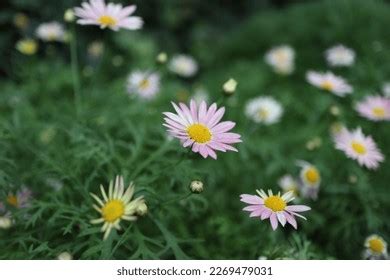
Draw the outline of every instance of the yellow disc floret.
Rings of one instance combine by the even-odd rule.
[[[381,118],[385,117],[385,111],[383,107],[374,107],[372,110],[373,115],[376,117]]]
[[[372,238],[368,243],[370,250],[374,252],[379,254],[383,252],[384,248],[384,246],[383,241],[379,238]]]
[[[143,79],[139,84],[139,88],[143,90],[147,89],[150,85],[150,83],[148,79]]]
[[[18,199],[15,195],[9,195],[7,198],[7,203],[15,207],[18,207],[19,204]]]
[[[366,152],[366,147],[360,143],[355,141],[353,141],[351,145],[354,151],[360,155],[364,155]]]
[[[211,130],[210,132],[209,128],[202,124],[196,123],[198,124],[194,124],[190,125],[187,129],[187,132],[190,138],[196,142],[199,143],[206,143],[210,141],[212,137]]]
[[[283,211],[286,207],[287,206],[286,202],[279,196],[277,195],[273,195],[271,196],[270,196],[264,200],[264,205],[268,208],[275,212],[279,211]]]
[[[306,180],[312,184],[314,184],[318,182],[320,178],[320,176],[318,170],[314,167],[310,167],[306,170],[305,175]]]
[[[103,206],[102,211],[102,215],[105,221],[110,223],[115,222],[115,221],[123,216],[125,210],[124,203],[120,200],[112,200],[110,201],[109,201]]]
[[[98,20],[101,25],[108,26],[115,26],[117,22],[113,17],[106,15],[104,15],[100,17],[99,20]]]
[[[334,84],[331,82],[327,80],[326,80],[322,82],[320,86],[321,86],[321,88],[328,91],[332,91],[334,87]]]

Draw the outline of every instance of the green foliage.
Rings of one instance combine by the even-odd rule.
[[[181,6],[181,1],[164,1],[161,17],[154,18],[152,12],[142,5],[139,12],[154,24],[138,32],[123,31],[115,33],[77,25],[78,51],[81,62],[82,105],[80,114],[76,115],[68,44],[40,44],[40,54],[27,58],[13,50],[7,60],[12,62],[6,71],[7,78],[0,81],[0,201],[5,201],[7,195],[25,185],[33,191],[34,199],[30,208],[12,210],[14,225],[8,230],[0,229],[0,259],[51,259],[66,250],[77,259],[256,259],[260,256],[276,259],[286,258],[301,259],[360,259],[365,237],[372,233],[379,233],[389,242],[390,230],[389,159],[376,171],[368,171],[335,149],[329,134],[330,126],[336,121],[345,123],[350,128],[361,126],[364,132],[373,136],[386,158],[390,156],[388,123],[373,123],[358,116],[352,106],[366,95],[378,92],[383,82],[390,79],[390,12],[389,5],[381,1],[334,1],[294,4],[282,9],[264,9],[240,21],[224,10],[225,26],[212,24],[193,11],[204,11],[202,1],[189,1]],[[226,108],[225,119],[237,122],[235,131],[242,135],[243,143],[238,145],[239,153],[219,153],[216,161],[189,152],[176,141],[169,141],[162,125],[162,112],[172,110],[170,102],[192,93],[198,85],[208,89],[211,101],[220,101]],[[269,223],[250,218],[242,210],[239,194],[254,193],[256,188],[277,188],[277,178],[287,173],[298,174],[297,159],[307,160],[318,167],[323,177],[318,201],[302,201],[313,208],[307,215],[308,221],[300,221],[297,233],[288,227],[272,232]],[[112,234],[103,242],[99,226],[88,223],[98,215],[93,209],[89,192],[98,193],[100,184],[107,186],[117,173],[123,175],[127,183],[133,180],[136,185],[136,196],[144,195],[150,212],[135,223],[122,222],[123,230]],[[357,50],[357,62],[353,67],[335,71],[353,84],[355,93],[344,99],[322,92],[307,84],[303,76],[308,69],[327,70],[322,51],[338,42]],[[126,74],[133,69],[157,68],[162,73],[162,89],[157,99],[147,102],[129,97],[125,91]],[[259,95],[272,95],[283,104],[285,112],[281,122],[272,126],[257,126],[245,117],[243,109],[247,100]],[[191,52],[199,61],[202,70],[195,80],[184,81],[167,72],[164,66],[154,64],[155,57],[159,51],[178,52]],[[296,71],[289,77],[276,76],[263,61],[265,51],[276,44],[291,44],[297,52]],[[9,18],[18,9],[30,13],[34,22],[62,19],[62,11],[57,6],[55,19],[45,9],[34,15],[36,1],[18,0],[0,19]],[[238,91],[233,97],[221,99],[221,84],[232,76],[239,82]],[[87,45],[94,40],[104,40],[104,55],[99,59],[94,60],[87,56]],[[188,187],[191,181],[198,179],[204,181],[205,191],[201,194],[191,194]],[[315,137],[322,138],[322,146],[312,151],[306,150],[305,143]],[[11,42],[22,35],[10,30],[1,34],[1,42]],[[341,109],[341,116],[332,116],[328,110],[334,104]],[[63,185],[60,191],[53,187],[53,181]],[[183,29],[179,27],[191,21],[191,28]],[[350,175],[358,177],[356,183],[349,182]],[[115,57],[124,61],[114,65]],[[264,5],[249,1],[252,5],[258,7]],[[189,13],[173,13],[182,9]]]

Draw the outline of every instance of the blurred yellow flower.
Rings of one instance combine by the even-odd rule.
[[[38,48],[38,44],[35,40],[31,39],[21,39],[23,40],[19,40],[16,44],[16,49],[21,53],[25,55],[33,55],[37,52]]]

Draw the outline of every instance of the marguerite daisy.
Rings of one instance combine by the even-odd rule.
[[[54,21],[52,22],[44,23],[40,24],[36,30],[36,36],[42,40],[47,42],[51,42],[56,41],[61,42],[65,41],[66,35],[65,29],[64,29],[63,25],[58,22]]]
[[[328,49],[325,53],[326,59],[329,65],[332,66],[350,66],[354,64],[355,58],[355,53],[353,50],[342,45],[338,45]]]
[[[341,132],[337,133],[334,138],[336,149],[344,151],[347,156],[348,157],[358,161],[359,165],[365,166],[369,169],[376,169],[379,167],[379,163],[384,161],[384,157],[378,148],[371,136],[365,136],[362,132],[361,128],[357,128],[357,129],[353,131],[343,128]]]
[[[362,116],[370,120],[375,121],[389,121],[390,119],[390,98],[388,98],[380,96],[368,96],[362,101],[357,104],[355,108],[358,113]]]
[[[333,93],[338,96],[343,97],[348,94],[352,94],[353,90],[352,86],[347,83],[344,79],[338,76],[337,76],[330,72],[323,73],[312,71],[308,71],[306,74],[306,78],[309,83],[317,87],[322,89]]]
[[[293,49],[289,46],[287,45],[283,45],[281,46],[275,47],[268,51],[265,56],[265,60],[273,69],[276,73],[287,75],[292,73],[294,69],[294,63],[295,53]]]
[[[32,197],[32,192],[26,187],[24,187],[15,194],[9,193],[9,194],[6,199],[8,204],[16,208],[26,208],[30,206],[30,202]]]
[[[170,134],[175,137],[181,140],[183,147],[187,147],[191,146],[193,152],[200,153],[205,159],[209,156],[215,159],[217,158],[215,150],[226,152],[227,150],[238,151],[231,144],[242,142],[239,134],[228,132],[235,126],[234,122],[228,121],[220,122],[226,109],[223,107],[217,110],[217,106],[214,102],[208,109],[205,101],[201,101],[199,108],[195,101],[191,100],[189,107],[180,102],[178,107],[173,101],[172,104],[176,112],[176,114],[169,112],[165,112],[165,122],[163,125],[167,127]]]
[[[246,116],[252,120],[257,123],[263,123],[267,125],[277,123],[280,119],[283,113],[283,108],[278,101],[271,97],[266,96],[262,96],[253,99],[248,102],[245,108],[245,112]]]
[[[126,191],[124,189],[124,182],[122,176],[117,176],[114,182],[110,180],[108,195],[101,184],[100,189],[103,199],[101,199],[95,194],[91,193],[91,195],[96,201],[98,203],[93,205],[94,209],[102,216],[97,219],[91,220],[91,224],[98,224],[103,223],[102,230],[104,232],[104,240],[108,237],[113,228],[119,230],[121,229],[120,224],[121,220],[134,221],[137,219],[136,213],[139,206],[144,204],[143,196],[138,197],[133,200],[131,200],[134,193],[134,185],[132,181]]]
[[[140,71],[133,71],[129,76],[127,82],[127,90],[129,94],[135,94],[141,97],[141,98],[150,100],[159,92],[160,86],[160,77],[158,73],[156,73],[145,71],[146,72]]]
[[[307,197],[313,199],[317,199],[320,185],[321,181],[321,176],[319,170],[312,164],[305,161],[299,160],[298,159],[297,164],[300,168],[301,166],[300,177],[301,182],[300,189],[301,193],[303,197]]]
[[[172,72],[180,76],[187,78],[194,76],[197,73],[198,69],[198,65],[194,58],[190,56],[181,54],[172,57],[168,65],[168,69]]]
[[[83,7],[78,7],[74,8],[75,14],[78,18],[77,23],[84,25],[98,25],[101,29],[108,28],[114,31],[117,31],[122,28],[132,30],[136,30],[141,28],[143,24],[143,20],[139,17],[135,16],[130,16],[136,10],[136,6],[134,5],[124,7],[120,4],[108,3],[107,5],[104,0],[90,0],[89,3],[84,2],[80,5]]]
[[[387,244],[385,240],[381,237],[379,235],[373,234],[366,238],[365,242],[365,246],[366,250],[363,256],[367,259],[386,259],[387,257]]]
[[[307,211],[311,209],[310,207],[303,205],[288,205],[288,203],[295,199],[291,191],[286,193],[281,196],[280,193],[274,195],[271,190],[268,190],[268,195],[262,190],[255,190],[259,194],[257,195],[241,194],[241,201],[250,205],[242,209],[250,212],[250,217],[258,217],[262,220],[269,218],[273,231],[278,227],[278,221],[284,227],[287,222],[297,229],[297,223],[295,217],[296,216],[306,219],[305,217],[297,213]]]

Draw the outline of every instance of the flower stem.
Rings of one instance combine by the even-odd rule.
[[[72,73],[73,86],[74,94],[74,100],[76,111],[76,115],[79,116],[81,111],[81,100],[80,87],[79,70],[77,54],[77,46],[76,29],[74,25],[72,31],[72,36],[70,42],[71,63]]]

